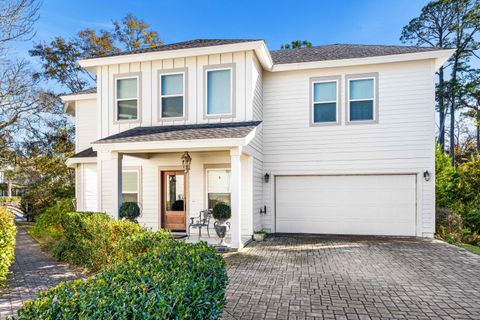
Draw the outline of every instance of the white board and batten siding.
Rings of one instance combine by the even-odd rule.
[[[386,175],[409,174],[416,177],[415,196],[417,220],[415,236],[433,236],[435,220],[434,180],[433,175],[435,170],[434,157],[434,61],[409,62],[326,69],[319,69],[284,72],[263,73],[263,170],[278,178],[281,183],[282,176],[301,175],[342,175],[377,174]],[[379,72],[379,123],[345,125],[345,75],[363,74],[364,73]],[[309,79],[313,77],[334,76],[342,76],[341,87],[341,125],[309,127]],[[275,231],[275,198],[275,181],[264,185],[264,200],[268,208],[264,223],[266,228]],[[423,173],[426,169],[431,173],[432,179],[428,182],[423,179]],[[296,199],[300,203],[306,200]],[[276,211],[278,217],[279,208]]]
[[[179,125],[205,123],[252,121],[254,116],[252,110],[252,76],[255,66],[253,62],[255,56],[252,50],[236,52],[170,59],[156,60],[138,63],[115,64],[98,67],[97,75],[98,99],[98,139],[139,126]],[[231,64],[235,66],[233,74],[235,80],[234,97],[234,116],[228,116],[205,118],[205,75],[204,68]],[[187,70],[185,90],[186,114],[185,119],[178,120],[160,119],[159,114],[159,72],[165,71],[170,72],[176,69],[180,71]],[[114,121],[114,78],[118,75],[130,74],[131,73],[140,73],[141,118],[139,122],[121,123]]]
[[[96,141],[97,139],[97,107],[95,99],[90,99],[86,100],[80,100],[76,101],[75,114],[75,127],[76,137],[75,151],[79,152],[91,147],[91,142]]]

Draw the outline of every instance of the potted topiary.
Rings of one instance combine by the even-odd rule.
[[[266,231],[262,229],[262,230],[254,232],[253,237],[254,241],[263,241],[265,238],[267,234],[267,232]]]
[[[225,246],[227,245],[224,241],[228,228],[230,228],[230,223],[226,221],[231,218],[231,209],[229,205],[225,203],[219,202],[214,206],[212,211],[212,215],[215,220],[214,227],[217,234],[220,239],[219,246]]]
[[[120,208],[120,213],[119,215],[121,219],[125,219],[138,223],[137,219],[140,215],[140,209],[139,205],[135,202],[124,202]]]

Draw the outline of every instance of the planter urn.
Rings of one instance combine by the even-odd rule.
[[[227,244],[224,239],[228,230],[230,227],[230,223],[229,223],[225,220],[218,220],[214,222],[214,227],[217,234],[220,239],[220,243],[217,245],[222,246],[227,246]]]

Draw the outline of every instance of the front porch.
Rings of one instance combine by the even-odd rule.
[[[98,191],[98,211],[105,212],[117,219],[122,200],[135,201],[140,204],[142,213],[138,220],[142,226],[156,230],[163,228],[187,235],[190,217],[197,217],[202,210],[209,209],[218,201],[226,202],[230,205],[232,214],[230,221],[231,227],[227,234],[226,241],[232,248],[241,248],[250,240],[253,232],[252,177],[252,157],[241,147],[223,149],[216,148],[209,150],[187,149],[182,152],[167,150],[159,150],[155,152],[108,151],[98,150],[97,161]],[[213,226],[214,220],[212,216],[210,223],[210,238],[205,227],[199,240],[213,245],[219,242]],[[190,170],[186,173],[182,165],[182,156],[186,150],[191,158]],[[199,242],[198,229],[191,229],[191,237],[184,239],[188,242]],[[175,224],[172,225],[169,217],[175,217]]]

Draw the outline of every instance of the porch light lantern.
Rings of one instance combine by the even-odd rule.
[[[265,183],[268,183],[270,178],[269,172],[268,174],[267,172],[264,176],[264,179]]]
[[[425,181],[429,181],[431,176],[430,172],[427,170],[423,172],[423,174]]]
[[[192,160],[188,152],[186,151],[185,151],[181,158],[182,162],[182,166],[186,174],[187,173],[188,173],[190,169],[191,161]]]

